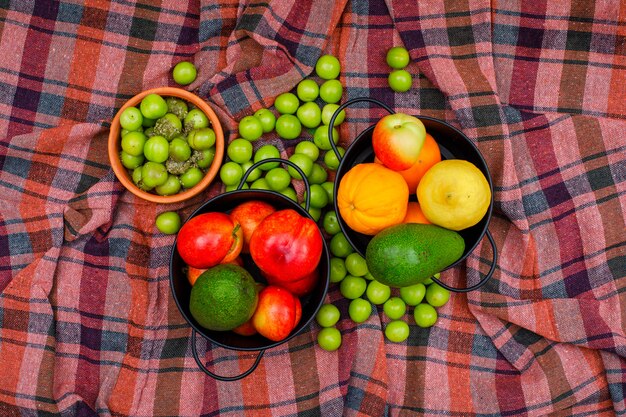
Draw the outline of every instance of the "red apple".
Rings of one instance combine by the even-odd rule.
[[[315,270],[303,277],[296,280],[281,280],[266,274],[264,274],[269,284],[283,287],[297,297],[301,297],[310,293],[314,289],[318,282],[318,278],[319,274],[316,268]]]
[[[177,249],[184,262],[189,266],[201,269],[206,269],[221,263],[227,263],[236,259],[240,252],[243,244],[243,235],[240,225],[228,215],[220,212],[210,212],[193,217],[182,226],[177,237]]]
[[[187,269],[187,276],[188,280],[192,286],[196,283],[195,282],[201,274],[207,270],[208,269],[201,269],[188,266]]]
[[[270,340],[275,341],[280,341],[286,338],[290,334],[297,324],[301,315],[301,307],[299,299],[283,288],[277,286],[269,285],[260,292],[257,307],[251,319],[252,324],[258,333]]]
[[[235,333],[244,336],[251,336],[257,333],[257,332],[252,323],[251,319],[237,327],[232,330]]]
[[[271,213],[275,211],[274,207],[268,203],[258,200],[252,200],[240,204],[231,211],[230,214],[231,218],[239,222],[243,231],[243,244],[242,253],[249,253],[249,245],[250,239],[254,231],[260,222]]]
[[[243,259],[239,256],[237,256],[237,257],[227,262],[222,261],[221,263],[228,263],[237,265],[241,267],[244,267],[244,263]]]
[[[208,269],[203,269],[195,268],[191,266],[187,266],[187,277],[192,287],[195,283],[195,282],[200,275]],[[239,256],[228,262],[223,261],[219,263],[228,263],[237,265],[241,267],[244,267],[243,259]]]
[[[255,264],[266,274],[282,281],[294,281],[306,276],[315,270],[321,257],[323,244],[322,237],[317,225],[314,221],[299,214],[294,209],[283,209],[275,212],[267,216],[257,227],[250,241],[250,253]]]
[[[302,316],[302,306],[299,298],[295,297],[296,303],[295,317],[294,324],[294,329],[296,328],[300,321]]]
[[[417,162],[421,150],[426,136],[426,132],[424,124],[417,118],[403,113],[395,113],[384,117],[378,121],[372,134],[372,144],[375,155],[385,166],[393,170],[398,171],[406,170],[412,166]]]

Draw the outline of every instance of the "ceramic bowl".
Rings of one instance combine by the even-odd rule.
[[[119,110],[112,121],[108,139],[108,154],[111,165],[116,176],[126,189],[135,195],[145,200],[157,203],[166,204],[181,202],[197,195],[208,187],[219,172],[224,153],[224,135],[222,127],[217,116],[209,104],[198,96],[186,90],[170,87],[161,87],[143,91],[130,99]],[[138,106],[143,98],[152,93],[165,97],[175,97],[180,98],[194,105],[205,113],[210,122],[210,127],[214,130],[216,138],[215,145],[215,154],[213,162],[206,171],[204,176],[200,182],[191,188],[169,196],[163,196],[142,190],[134,184],[129,170],[122,165],[119,155],[121,150],[121,143],[120,134],[121,130],[120,121],[120,116],[125,109],[132,106]]]

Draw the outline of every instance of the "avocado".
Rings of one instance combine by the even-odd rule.
[[[391,287],[403,287],[422,282],[458,260],[463,254],[465,247],[464,239],[457,232],[434,225],[413,223],[396,225],[385,229],[374,236],[366,247],[366,260],[369,271],[376,280]]]

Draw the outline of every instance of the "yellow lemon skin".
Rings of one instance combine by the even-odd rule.
[[[432,223],[451,230],[457,231],[465,229],[478,223],[487,212],[491,201],[491,191],[488,181],[482,172],[473,163],[463,160],[453,159],[439,162],[429,169],[423,177],[417,187],[417,197],[425,217]]]

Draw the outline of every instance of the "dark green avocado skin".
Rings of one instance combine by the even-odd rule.
[[[430,224],[416,224],[411,223],[392,226],[380,232],[371,239],[366,250],[366,260],[369,271],[376,280],[392,287],[403,287],[413,285],[421,282],[444,269],[456,261],[462,256],[465,249],[465,243],[460,234],[454,231]]]

